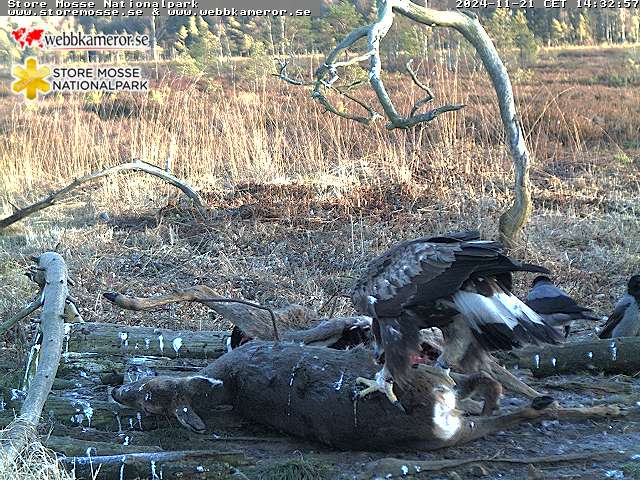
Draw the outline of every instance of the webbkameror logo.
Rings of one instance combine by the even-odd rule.
[[[70,32],[52,33],[40,28],[28,27],[15,28],[11,33],[12,37],[22,50],[27,47],[37,47],[44,50],[145,50],[149,48],[151,43],[149,35],[145,34],[130,34],[126,33],[118,34],[105,34],[101,33],[91,34],[80,32]]]
[[[43,37],[45,30],[43,29],[23,27],[16,29],[11,32],[12,38],[17,42],[21,49],[28,47],[26,46],[43,48]]]

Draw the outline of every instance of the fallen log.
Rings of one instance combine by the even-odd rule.
[[[77,178],[65,187],[54,192],[47,197],[33,204],[21,209],[16,210],[12,215],[0,220],[0,231],[5,228],[19,221],[28,216],[51,206],[58,202],[60,198],[77,188],[86,183],[115,173],[126,171],[141,171],[157,177],[178,188],[187,196],[192,200],[202,215],[206,215],[206,209],[198,193],[191,187],[183,181],[177,178],[171,174],[153,165],[137,160],[135,161],[118,165]]]
[[[73,397],[66,397],[51,394],[42,408],[42,420],[47,421],[57,422],[63,425],[74,427],[91,428],[114,432],[130,430],[144,430],[157,428],[159,422],[167,423],[161,418],[152,418],[145,416],[139,411],[119,405],[112,401],[101,400]],[[5,396],[7,405],[0,413],[0,427],[8,425],[15,419],[15,413],[22,408],[23,400],[11,400]]]
[[[42,340],[37,371],[30,381],[30,386],[20,410],[20,415],[11,422],[5,430],[0,433],[0,446],[4,452],[0,459],[0,471],[9,470],[5,466],[5,461],[9,466],[15,457],[19,455],[34,439],[34,432],[38,425],[44,404],[53,384],[60,361],[63,340],[65,303],[68,296],[67,277],[66,265],[63,258],[55,252],[45,252],[38,259],[38,270],[44,273],[44,287],[41,294],[43,309],[41,315],[41,324]]]
[[[606,418],[626,415],[627,411],[612,407],[597,407],[578,409],[544,408],[553,400],[546,398],[535,408],[527,408],[503,415],[470,419],[455,408],[456,401],[453,380],[441,369],[422,365],[412,370],[411,388],[402,389],[394,384],[394,391],[405,408],[404,412],[392,405],[385,396],[377,393],[362,399],[356,397],[358,377],[372,378],[375,372],[369,353],[361,347],[345,351],[291,344],[253,341],[219,358],[195,376],[182,378],[152,377],[113,390],[113,396],[117,401],[150,414],[174,415],[186,427],[202,432],[216,424],[210,413],[212,405],[231,404],[234,412],[245,418],[292,435],[314,440],[339,449],[358,450],[393,450],[412,449],[431,450],[467,442],[521,423],[551,418],[582,420],[588,418]]]
[[[143,453],[162,452],[161,448],[157,446],[143,445],[126,445],[114,442],[106,442],[83,440],[68,436],[53,436],[47,436],[42,438],[42,442],[46,447],[66,456],[69,457],[77,456],[82,457],[89,455],[94,456],[103,456],[118,455],[136,453]]]
[[[410,474],[417,474],[429,472],[439,472],[450,469],[480,464],[492,465],[501,463],[508,464],[521,464],[525,465],[582,462],[586,460],[607,459],[624,459],[625,455],[618,450],[609,451],[594,451],[581,453],[519,458],[501,457],[477,457],[447,460],[428,461],[387,458],[380,459],[369,463],[364,467],[364,471],[357,477],[359,480],[405,478]]]
[[[530,348],[504,353],[499,357],[510,366],[530,369],[535,377],[544,377],[553,375],[570,374],[582,371],[591,373],[598,372],[634,375],[640,372],[640,337],[622,337],[622,338],[594,340],[581,342],[575,342],[554,346],[548,345],[543,348]]]
[[[106,456],[82,456],[61,458],[60,462],[79,479],[89,479],[93,480],[102,479],[109,480],[119,478],[148,478],[152,479],[171,478],[189,479],[194,478],[243,478],[237,474],[235,466],[248,464],[248,461],[244,453],[235,451],[220,452],[212,451],[175,451],[171,452],[146,452]]]
[[[173,375],[177,376],[193,374],[208,364],[207,359],[183,358],[172,358],[161,356],[139,355],[135,356],[109,355],[90,353],[85,354],[72,352],[65,355],[64,359],[59,368],[57,379],[71,382],[88,381],[94,384],[118,385],[137,380],[144,376],[165,375]]]
[[[97,392],[91,391],[80,393],[76,389],[68,392],[52,391],[44,405],[41,417],[41,422],[75,428],[100,430],[107,432],[145,432],[167,427],[175,427],[179,425],[174,416],[148,416],[140,409],[130,408],[117,403],[108,397],[106,389]],[[17,399],[11,399],[9,392],[0,390],[0,397],[5,399],[4,408],[0,410],[0,428],[9,425],[16,417],[16,413],[21,410],[23,400]],[[228,415],[225,406],[218,408],[211,408],[210,417],[218,426],[226,428],[237,429],[242,425],[241,420],[236,417]]]
[[[175,331],[150,327],[133,327],[102,323],[86,323],[67,324],[67,332],[64,353],[81,353],[85,355],[93,354],[98,358],[109,356],[148,357],[153,356],[157,357],[178,358],[216,359],[226,351],[225,341],[229,336],[228,332],[212,331]]]

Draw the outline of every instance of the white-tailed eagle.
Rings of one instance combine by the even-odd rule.
[[[560,343],[563,336],[512,293],[512,271],[549,273],[545,268],[519,262],[504,254],[504,247],[496,241],[480,240],[478,232],[460,232],[438,237],[414,239],[397,244],[369,263],[351,290],[351,299],[357,311],[374,319],[372,327],[376,359],[385,365],[373,381],[360,380],[370,387],[360,392],[360,397],[376,390],[384,391],[392,402],[400,406],[393,392],[392,381],[401,386],[406,385],[409,370],[420,347],[420,329],[439,327],[445,335],[445,347],[441,358],[451,357],[447,349],[459,350],[462,354],[472,340],[460,337],[461,346],[455,346],[457,338],[447,338],[447,332],[460,332],[460,322],[470,334],[461,336],[469,337],[485,351],[508,350],[525,344]],[[455,322],[456,329],[447,328]]]

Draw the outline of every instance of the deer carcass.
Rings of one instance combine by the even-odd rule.
[[[358,377],[369,377],[376,372],[368,350],[359,347],[344,351],[289,343],[253,341],[222,356],[195,376],[182,378],[150,377],[120,387],[111,394],[117,402],[140,409],[147,414],[173,414],[185,426],[199,433],[215,427],[216,406],[232,404],[234,412],[245,418],[289,434],[314,440],[341,449],[391,450],[404,448],[435,449],[465,442],[507,428],[511,425],[544,415],[551,400],[545,397],[534,403],[538,409],[528,408],[509,414],[472,420],[456,408],[457,396],[467,394],[482,384],[482,378],[468,377],[466,384],[456,386],[446,370],[421,364],[411,370],[411,382],[404,390],[394,385],[395,392],[404,407],[404,411],[390,404],[383,394],[374,394],[365,399],[357,399]]]

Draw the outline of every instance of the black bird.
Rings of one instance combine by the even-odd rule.
[[[541,275],[536,277],[533,281],[531,289],[527,297],[526,304],[543,318],[547,324],[557,327],[564,327],[565,338],[567,338],[570,332],[572,322],[576,320],[592,320],[597,321],[602,319],[592,313],[592,310],[579,304],[562,290],[553,284],[552,280],[549,277]]]
[[[562,341],[562,335],[510,292],[512,285],[512,271],[549,273],[545,268],[521,263],[504,255],[504,246],[494,241],[479,240],[479,232],[460,232],[439,237],[423,238],[402,242],[371,261],[351,290],[352,302],[357,311],[374,319],[372,329],[377,360],[385,365],[374,381],[358,379],[369,387],[359,393],[360,398],[373,391],[384,391],[391,401],[398,404],[390,382],[406,385],[408,372],[420,344],[420,329],[438,327],[445,333],[449,325],[458,324],[456,338],[445,338],[444,358],[464,355],[471,341],[477,342],[485,351],[506,350],[525,344],[558,343]],[[447,349],[457,349],[458,355],[451,355]]]
[[[608,319],[599,335],[600,338],[610,338],[630,336],[640,336],[640,275],[634,275],[629,279],[628,284],[627,293],[620,299],[611,315]]]

